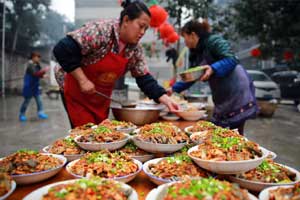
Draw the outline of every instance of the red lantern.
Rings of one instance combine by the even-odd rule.
[[[161,25],[158,30],[160,32],[160,36],[162,39],[166,38],[171,34],[175,31],[174,30],[173,26],[167,23],[166,23],[162,25]]]
[[[283,55],[284,59],[284,60],[289,61],[293,59],[294,57],[293,53],[288,51],[287,51],[285,52],[284,53],[284,57]]]
[[[257,48],[251,50],[251,54],[253,57],[257,57],[261,56],[261,50]]]
[[[167,38],[167,42],[170,43],[174,43],[179,39],[179,35],[175,32],[174,32]]]
[[[151,12],[151,17],[150,26],[154,28],[157,28],[163,24],[166,20],[168,16],[168,14],[165,9],[157,5],[153,5],[149,8],[150,14]]]

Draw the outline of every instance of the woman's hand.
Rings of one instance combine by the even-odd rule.
[[[202,66],[204,71],[203,75],[200,77],[200,81],[207,81],[211,76],[214,72],[211,66],[207,65],[203,65],[205,66]]]
[[[170,88],[166,89],[168,97],[169,96],[171,96],[173,92],[173,90],[171,86]]]
[[[79,81],[79,84],[81,92],[87,94],[91,94],[95,93],[96,89],[95,91],[95,87],[94,83],[93,83],[89,80],[87,79],[83,81]]]
[[[89,80],[84,73],[80,67],[72,71],[71,74],[77,81],[80,87],[80,91],[83,93],[88,94],[92,94],[96,92],[95,86],[94,83]]]
[[[174,112],[178,110],[179,110],[179,105],[175,102],[166,94],[162,95],[159,99],[159,101],[167,106],[170,112]]]

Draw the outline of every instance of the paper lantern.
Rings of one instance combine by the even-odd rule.
[[[160,36],[162,39],[166,38],[171,34],[175,31],[174,30],[173,26],[167,23],[166,23],[162,25],[161,25],[158,30],[160,32]]]
[[[150,26],[154,28],[157,28],[163,24],[166,20],[168,16],[168,14],[165,9],[160,6],[156,5],[152,5],[149,9],[150,13],[151,13],[151,17]]]
[[[167,38],[167,42],[170,43],[174,43],[179,39],[179,35],[175,32],[174,32]]]
[[[283,54],[284,60],[289,61],[293,59],[294,58],[294,54],[292,52],[288,51],[284,52],[284,56]]]
[[[253,49],[252,48],[251,52],[250,52],[253,57],[257,57],[261,56],[261,50],[257,48]]]

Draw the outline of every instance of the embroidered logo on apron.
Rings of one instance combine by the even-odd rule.
[[[98,84],[111,84],[115,82],[117,80],[118,76],[116,73],[112,72],[105,72],[107,73],[102,73],[98,76],[97,81]]]

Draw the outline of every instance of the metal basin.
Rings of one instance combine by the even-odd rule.
[[[160,112],[161,109],[157,108],[138,108],[140,107],[132,108],[127,108],[115,107],[111,107],[112,111],[113,114],[116,119],[120,121],[124,121],[131,122],[136,125],[142,125],[152,123],[158,120]]]

